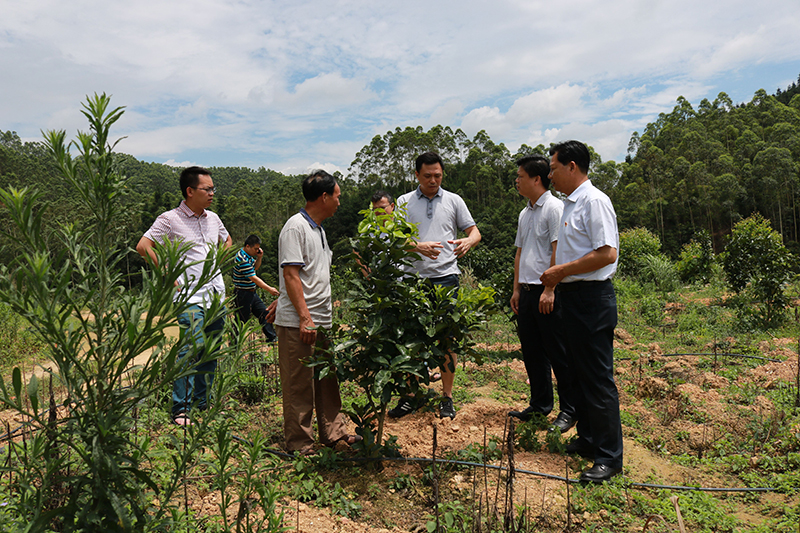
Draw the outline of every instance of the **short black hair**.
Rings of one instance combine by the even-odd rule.
[[[394,202],[394,200],[391,194],[383,190],[378,190],[371,196],[371,203],[375,203],[379,202],[382,198],[386,198],[390,205]]]
[[[324,193],[333,194],[337,183],[335,178],[325,170],[319,169],[313,171],[303,180],[302,187],[303,196],[307,202],[312,202],[318,199]]]
[[[566,165],[573,160],[581,172],[588,175],[590,160],[590,154],[587,146],[582,142],[575,140],[570,140],[555,144],[550,148],[549,153],[551,156],[557,153],[557,159],[562,165]]]
[[[251,234],[246,238],[244,242],[244,246],[248,246],[259,245],[261,244],[261,240],[260,237],[254,234]]]
[[[181,191],[184,198],[187,198],[187,187],[196,188],[199,182],[199,175],[206,175],[211,176],[211,172],[207,169],[197,166],[193,166],[185,169],[181,172],[179,184],[180,182]]]
[[[415,164],[415,168],[417,173],[419,172],[424,164],[432,165],[438,163],[441,167],[443,171],[444,167],[444,164],[439,154],[438,153],[429,151],[419,155],[416,159]]]
[[[516,161],[516,166],[523,168],[528,175],[532,178],[536,176],[540,177],[542,185],[548,190],[550,187],[550,183],[549,174],[550,170],[549,165],[549,160],[543,156],[536,154],[525,156]]]

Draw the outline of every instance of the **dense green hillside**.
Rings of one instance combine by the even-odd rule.
[[[800,158],[800,96],[794,84],[773,96],[760,89],[749,103],[736,104],[723,92],[712,102],[704,99],[695,107],[681,96],[671,114],[662,114],[641,133],[633,132],[626,162],[604,161],[594,152],[590,176],[614,201],[621,229],[645,226],[660,237],[666,252],[673,256],[701,229],[713,234],[716,251],[720,251],[734,223],[756,212],[763,214],[782,235],[789,249],[798,249],[798,162]],[[495,143],[483,130],[470,140],[461,130],[438,126],[426,131],[419,127],[398,128],[376,137],[356,154],[345,176],[340,176],[344,198],[339,212],[325,224],[338,260],[345,256],[359,216],[373,191],[381,187],[397,196],[414,188],[413,158],[424,150],[439,150],[446,162],[444,187],[464,197],[484,236],[483,244],[469,259],[477,275],[488,278],[501,265],[511,265],[517,214],[525,204],[515,191],[516,157],[532,152],[546,153],[546,146],[523,146],[513,155],[503,143]],[[287,176],[266,168],[216,167],[211,169],[219,191],[213,209],[217,211],[238,243],[249,233],[260,233],[266,244],[265,275],[274,261],[277,234],[286,219],[303,204],[298,176]],[[47,192],[45,224],[52,226],[82,219],[73,192],[59,181],[57,170],[40,143],[23,143],[15,132],[0,132],[0,186],[33,187]],[[159,212],[174,206],[180,201],[177,179],[180,169],[156,163],[140,162],[130,155],[118,154],[120,169],[131,178],[128,195],[120,200],[126,204],[125,216],[119,220],[119,236],[133,245]],[[0,261],[5,262],[16,253],[14,243],[1,236]],[[135,273],[142,262],[132,253],[127,267]]]

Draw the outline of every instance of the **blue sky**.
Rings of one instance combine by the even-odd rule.
[[[463,129],[470,138],[481,129],[513,151],[520,146],[577,138],[593,146],[605,160],[623,160],[632,131],[640,131],[661,112],[669,112],[681,94],[695,106],[725,90],[735,102],[749,101],[760,87],[772,93],[796,80],[800,71],[800,3],[792,1],[576,0],[570,3],[537,0],[453,1],[223,1],[79,0],[0,1],[0,130],[15,130],[24,140],[40,140],[41,129],[65,129],[71,135],[87,126],[78,109],[86,94],[105,92],[127,111],[112,133],[125,137],[118,149],[146,161],[182,165],[265,167],[294,175],[318,167],[345,172],[357,151],[374,137],[396,127],[445,125]]]

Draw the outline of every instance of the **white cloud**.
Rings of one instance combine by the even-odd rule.
[[[190,161],[186,161],[178,162],[173,159],[169,159],[161,164],[173,167],[180,168],[185,168],[193,166],[198,166],[197,162]]]
[[[361,81],[343,78],[340,73],[326,73],[305,80],[295,86],[293,91],[282,94],[275,98],[275,104],[281,106],[291,106],[296,114],[308,114],[330,111],[334,111],[339,107],[365,103],[375,97],[364,85]]]
[[[484,128],[496,142],[536,144],[582,134],[606,159],[624,156],[629,134],[672,107],[681,94],[696,106],[702,98],[713,99],[719,91],[749,95],[762,86],[770,90],[798,76],[800,55],[795,36],[800,23],[800,5],[782,0],[729,0],[717,4],[691,1],[586,0],[568,11],[543,0],[521,0],[378,3],[361,0],[292,3],[284,0],[195,0],[118,2],[41,0],[36,2],[4,2],[0,27],[0,129],[14,129],[24,138],[37,138],[39,129],[86,129],[78,109],[86,94],[104,91],[114,95],[112,103],[129,109],[116,128],[118,135],[130,134],[122,149],[136,156],[176,161],[195,160],[200,149],[212,164],[238,164],[307,170],[313,161],[346,169],[357,150],[374,136],[399,126],[460,125],[470,136]],[[772,65],[771,79],[756,79],[750,71]]]

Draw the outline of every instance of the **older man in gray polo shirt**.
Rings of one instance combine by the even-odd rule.
[[[330,275],[332,252],[328,244],[322,222],[334,214],[339,206],[340,188],[333,176],[323,170],[316,170],[303,181],[303,194],[306,201],[305,207],[286,222],[280,234],[278,244],[280,293],[272,309],[276,308],[274,321],[278,337],[279,361],[282,390],[285,446],[287,450],[307,454],[313,453],[312,414],[316,411],[320,440],[323,445],[331,446],[340,441],[350,444],[363,440],[360,436],[347,434],[341,410],[341,402],[338,382],[335,376],[315,380],[313,370],[302,363],[312,356],[317,345],[324,345],[328,342],[317,326],[330,327],[332,322]]]
[[[407,207],[407,220],[418,225],[419,237],[415,249],[421,256],[407,271],[417,273],[437,286],[458,287],[459,268],[456,260],[481,241],[481,235],[465,203],[461,197],[442,188],[443,163],[438,153],[426,152],[417,157],[415,164],[415,175],[420,185],[417,189],[398,198],[397,204]],[[457,358],[456,353],[450,353],[442,372],[443,396],[440,402],[440,417],[455,418],[452,394]],[[412,399],[402,398],[398,406],[389,413],[391,417],[397,418],[414,411],[417,407]],[[461,239],[457,238],[458,231],[464,231],[467,236]]]

